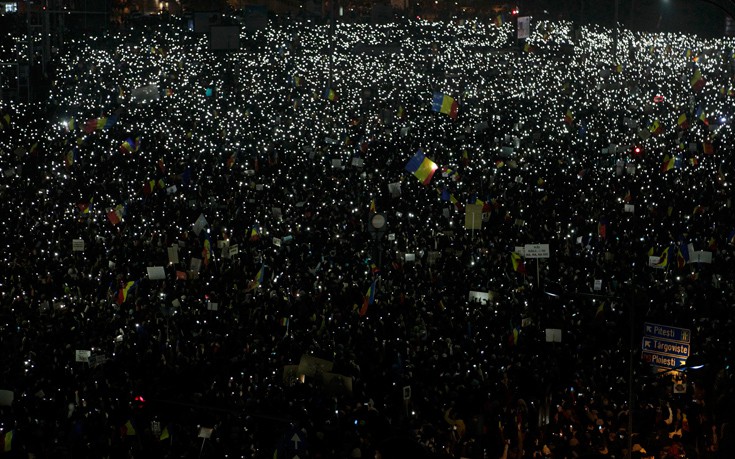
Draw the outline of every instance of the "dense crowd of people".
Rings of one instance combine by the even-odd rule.
[[[258,457],[677,458],[734,458],[732,381],[735,220],[731,209],[735,43],[681,34],[651,34],[622,31],[614,54],[611,30],[556,21],[531,23],[531,37],[518,42],[511,22],[409,20],[387,24],[318,25],[307,20],[272,19],[263,30],[241,30],[239,51],[210,51],[207,39],[173,19],[130,26],[114,34],[69,41],[49,66],[50,96],[42,105],[4,102],[0,109],[0,176],[5,237],[0,278],[2,299],[0,428],[7,457]],[[703,369],[658,373],[640,351],[645,322],[691,330],[690,351],[705,364]],[[549,258],[523,258],[525,244],[549,244]],[[386,219],[383,229],[371,226],[375,214]]]

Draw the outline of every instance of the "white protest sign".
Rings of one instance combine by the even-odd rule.
[[[401,186],[400,182],[394,182],[396,183],[392,183],[388,184],[388,189],[392,197],[397,197],[401,195]]]
[[[594,280],[594,290],[598,291],[601,290],[602,285],[602,281],[601,279],[598,279]]]
[[[0,406],[11,406],[14,398],[14,392],[9,390],[0,390]]]
[[[85,249],[85,241],[82,239],[73,239],[72,242],[72,251],[84,251]]]
[[[229,247],[228,255],[231,257],[238,254],[239,252],[239,247],[237,244],[233,244],[233,245]]]
[[[517,22],[517,39],[526,39],[530,37],[530,24],[531,16],[524,16],[522,17],[518,17]]]
[[[624,212],[629,213],[634,213],[635,206],[631,204],[625,204],[624,207]]]
[[[695,251],[690,253],[690,258],[689,263],[707,263],[712,264],[712,252],[708,251]]]
[[[199,216],[193,225],[193,230],[196,235],[199,235],[203,228],[207,225],[207,221],[203,214],[200,214]]]
[[[471,303],[472,302],[476,301],[483,305],[487,304],[490,298],[489,292],[471,291],[470,290],[468,299]]]
[[[152,280],[165,280],[166,277],[164,269],[162,266],[154,266],[152,267],[147,267],[147,271],[149,279]]]
[[[649,256],[648,265],[648,266],[653,267],[658,269],[662,269],[665,267],[659,264],[661,260],[661,256]]]
[[[190,271],[197,273],[200,271],[201,265],[201,259],[197,258],[192,258],[190,262]]]
[[[138,87],[131,90],[131,99],[135,101],[141,102],[145,102],[159,99],[160,93],[157,84],[151,84],[144,86]]]
[[[549,244],[526,244],[524,247],[525,258],[550,258],[550,253]]]
[[[90,350],[76,350],[75,354],[76,362],[79,362],[88,363],[91,352]]]
[[[546,329],[545,332],[546,338],[546,342],[561,342],[562,340],[562,330],[560,329]]]
[[[174,264],[175,264],[179,263],[178,250],[179,249],[178,245],[173,245],[169,247],[168,246],[167,252],[168,250],[168,255],[169,263]]]

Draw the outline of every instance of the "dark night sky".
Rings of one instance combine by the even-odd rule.
[[[709,37],[720,37],[724,35],[726,13],[711,3],[716,3],[735,14],[735,0],[619,0],[619,15],[621,23],[627,28],[635,30],[670,32],[678,31],[687,32]],[[584,22],[593,22],[608,26],[613,26],[614,8],[615,0],[520,0],[516,2],[521,8],[521,14],[529,12],[535,15],[547,10],[553,16],[557,15]]]

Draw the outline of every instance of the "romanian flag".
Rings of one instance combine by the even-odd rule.
[[[460,177],[456,170],[446,167],[442,167],[442,177],[449,178],[453,181],[458,181]]]
[[[699,68],[697,68],[693,76],[690,81],[690,84],[693,90],[697,91],[701,90],[704,86],[705,85],[705,81],[703,77]]]
[[[231,169],[234,165],[236,161],[236,153],[232,153],[228,158],[226,164],[229,169]]]
[[[129,436],[133,436],[137,434],[136,430],[132,424],[132,420],[128,420],[124,425],[122,429],[124,435]]]
[[[168,426],[165,426],[161,433],[159,437],[159,441],[167,440],[168,438],[170,441],[171,437],[170,431]]]
[[[202,254],[203,263],[205,267],[208,266],[209,262],[211,258],[212,249],[211,246],[211,240],[209,235],[206,235],[203,243]]]
[[[12,451],[14,432],[15,431],[9,431],[2,437],[3,439],[3,452],[8,452]]]
[[[595,321],[600,321],[604,319],[604,314],[605,304],[603,301],[598,307],[595,314]]]
[[[511,259],[513,267],[513,270],[520,273],[525,275],[526,273],[526,268],[521,256],[517,253],[512,251],[511,255]]]
[[[684,130],[689,128],[689,122],[686,114],[682,114],[678,117],[677,124],[679,128]]]
[[[622,73],[623,69],[623,65],[621,64],[617,64],[614,69],[616,73]]]
[[[708,122],[707,116],[703,110],[703,109],[700,103],[697,108],[695,112],[695,118],[699,120],[704,124],[708,126],[709,124],[709,120]]]
[[[289,318],[287,317],[282,317],[279,321],[279,325],[284,326],[288,326],[289,322]]]
[[[261,268],[256,275],[255,279],[251,282],[247,289],[248,292],[257,288],[264,283],[265,275],[265,265],[262,265]]]
[[[166,186],[162,178],[157,180],[153,179],[148,181],[144,185],[142,190],[143,194],[147,196],[153,193],[157,189],[162,189]]]
[[[445,188],[441,189],[437,189],[437,191],[443,201],[448,201],[452,203],[459,211],[461,207],[461,205],[454,195],[445,187]]]
[[[75,162],[77,157],[74,149],[70,149],[65,155],[65,163],[66,167],[71,167]]]
[[[682,252],[680,247],[677,247],[676,259],[677,267],[678,269],[682,269],[686,264],[687,261],[684,256]]]
[[[664,172],[674,169],[675,163],[676,162],[675,158],[667,154],[665,157],[663,162],[661,166],[661,171]]]
[[[0,116],[0,131],[4,130],[10,127],[11,118],[9,114],[5,113]],[[73,124],[73,120],[72,118],[72,122]]]
[[[517,346],[519,338],[520,332],[520,328],[516,326],[513,326],[512,321],[510,327],[511,329],[508,338],[508,344],[512,347]]]
[[[662,125],[658,119],[657,119],[653,121],[653,123],[649,126],[649,130],[653,136],[658,135],[664,132],[664,129]]]
[[[564,120],[567,125],[571,125],[574,121],[574,117],[572,112],[571,109],[568,109],[565,114],[564,116]]]
[[[702,153],[710,155],[714,153],[714,148],[712,143],[708,141],[704,141],[703,143],[702,141]]]
[[[414,174],[424,185],[428,185],[430,183],[433,176],[438,167],[435,163],[426,157],[420,148],[415,155],[409,160],[405,167],[405,170]]]
[[[606,239],[607,233],[607,228],[608,224],[606,220],[601,220],[598,224],[598,234],[601,239]]]
[[[260,237],[261,232],[260,231],[259,227],[255,226],[251,228],[250,235],[249,237],[250,241],[257,241]]]
[[[398,108],[397,114],[397,118],[400,119],[404,119],[406,115],[406,113],[405,109],[401,104]]]
[[[93,201],[93,198],[89,198],[91,199],[87,202],[81,202],[77,204],[77,208],[78,207],[82,214],[89,214],[90,212]]]
[[[334,101],[338,100],[338,97],[336,91],[330,88],[326,88],[322,98],[326,99],[330,101]]]
[[[443,113],[449,115],[451,119],[456,119],[458,115],[458,104],[454,98],[438,91],[433,94],[432,105],[432,110],[436,112]]]
[[[74,116],[73,118],[72,116],[67,125],[68,131],[74,131],[76,126]]]
[[[375,199],[371,199],[370,205],[369,212],[374,213],[376,212],[376,208]]]
[[[364,297],[362,306],[359,311],[359,314],[361,317],[365,315],[370,304],[371,306],[374,302],[375,293],[376,289],[376,284],[377,280],[374,280],[368,289]]]
[[[123,204],[118,204],[114,209],[110,209],[107,213],[107,217],[111,224],[116,225],[120,223],[125,215],[127,210]]]
[[[140,146],[139,141],[140,143],[140,138],[138,137],[133,138],[128,138],[124,141],[120,147],[120,153],[129,153],[138,152]]]
[[[503,15],[502,14],[498,14],[494,20],[495,25],[499,27],[500,27],[503,25],[504,21]]]
[[[659,258],[659,260],[653,265],[656,267],[660,268],[664,268],[668,265],[669,247],[667,247],[662,253]]]
[[[120,290],[119,288],[117,302],[118,304],[122,304],[126,301],[129,294],[129,291],[136,285],[136,281],[128,281]]]
[[[296,87],[302,87],[303,85],[303,77],[295,75],[293,77],[293,85]]]

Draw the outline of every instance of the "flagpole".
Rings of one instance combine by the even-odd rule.
[[[618,58],[617,49],[618,51],[618,43],[619,31],[618,27],[619,15],[619,0],[614,0],[614,21],[613,28],[614,26],[613,35],[613,50],[612,54],[616,64],[617,64]]]
[[[537,272],[537,288],[540,288],[540,276],[539,271],[540,273],[539,262],[540,258],[536,258]]]

